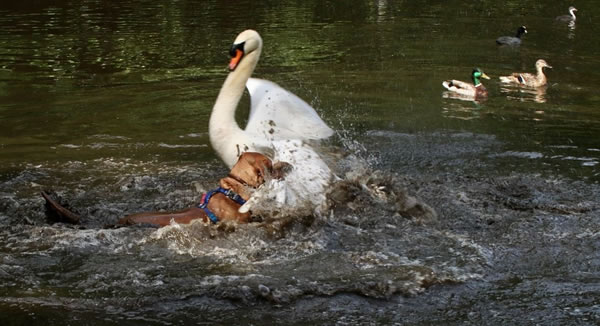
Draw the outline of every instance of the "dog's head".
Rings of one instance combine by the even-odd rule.
[[[220,180],[220,186],[226,189],[230,189],[239,194],[244,200],[248,200],[251,195],[251,188],[256,188],[265,182],[265,176],[270,174],[272,170],[272,163],[269,158],[259,153],[251,152],[244,152],[239,158],[237,162],[232,168],[228,176]]]
[[[262,154],[254,152],[245,152],[239,157],[238,162],[234,165],[229,174],[229,178],[237,179],[238,182],[243,183],[247,186],[255,188],[263,184],[265,180],[265,176],[271,174],[273,167],[270,159]]]
[[[228,176],[220,180],[220,186],[226,189],[231,189],[242,196],[247,201],[251,195],[248,188],[257,188],[265,182],[265,178],[270,178],[281,179],[291,168],[290,164],[283,162],[278,162],[274,165],[268,157],[262,154],[254,152],[245,152],[239,157],[238,161],[231,170]]]

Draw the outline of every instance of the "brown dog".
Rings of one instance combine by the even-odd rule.
[[[202,219],[206,222],[211,221],[215,223],[222,221],[236,221],[240,223],[248,223],[251,219],[251,213],[239,213],[239,208],[251,197],[251,188],[256,188],[264,183],[267,176],[278,179],[282,178],[292,165],[284,162],[278,162],[273,165],[270,159],[260,153],[250,152],[245,152],[239,158],[227,177],[220,179],[220,187],[203,195],[200,205],[176,212],[146,212],[129,215],[119,219],[118,224],[124,225],[145,224],[161,227],[168,225],[173,221],[182,224],[186,224],[196,219]],[[79,217],[50,198],[46,193],[42,192],[42,196],[46,199],[46,206],[55,214],[61,217],[63,221],[78,222]]]

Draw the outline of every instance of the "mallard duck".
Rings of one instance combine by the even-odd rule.
[[[556,19],[558,21],[567,22],[571,22],[576,20],[575,11],[577,11],[577,9],[575,7],[571,6],[568,8],[569,14],[570,15],[565,15],[557,16]]]
[[[487,90],[479,80],[481,78],[490,79],[486,74],[482,72],[479,68],[475,68],[472,72],[471,76],[472,78],[473,84],[457,80],[448,80],[443,82],[442,84],[448,91],[465,96],[470,97],[478,98],[482,97],[486,97],[488,93]]]
[[[522,26],[518,28],[518,29],[515,37],[509,36],[502,36],[498,38],[497,37],[496,43],[499,45],[520,45],[521,43],[521,37],[522,35],[527,33],[527,30],[525,26]]]
[[[540,59],[536,61],[535,67],[536,65],[537,74],[525,73],[514,73],[509,76],[503,76],[499,77],[500,81],[504,83],[510,83],[517,84],[525,86],[534,87],[539,87],[544,85],[547,83],[547,79],[543,71],[543,68],[552,68],[544,59]]]

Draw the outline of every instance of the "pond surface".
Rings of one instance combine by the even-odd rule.
[[[3,325],[36,324],[150,324],[237,323],[261,325],[448,324],[597,324],[600,320],[600,255],[600,94],[599,24],[593,22],[600,9],[594,1],[578,1],[577,24],[556,23],[553,17],[565,14],[570,3],[509,2],[355,1],[127,1],[24,1],[0,4],[0,265],[0,321]],[[341,180],[332,190],[330,216],[292,217],[239,226],[175,225],[158,230],[147,228],[103,229],[125,214],[147,210],[174,210],[190,206],[227,171],[209,145],[207,120],[227,71],[228,51],[236,35],[246,28],[256,29],[264,39],[263,53],[254,76],[274,81],[311,103],[337,134],[322,149]],[[490,93],[488,100],[476,102],[444,97],[443,79],[468,80],[472,68],[479,67],[493,79],[483,81]],[[84,217],[79,227],[47,223],[39,191],[52,188]],[[500,86],[497,77],[515,72],[534,72],[534,62],[542,57],[550,64],[547,87],[533,90]],[[497,47],[494,40],[501,35],[513,35],[521,24],[529,29],[519,48]],[[249,98],[245,95],[236,115],[242,124],[248,114]]]

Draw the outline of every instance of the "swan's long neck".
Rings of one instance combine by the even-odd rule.
[[[576,20],[576,17],[574,11],[576,10],[572,9],[570,11],[569,9],[570,15],[571,15],[573,20]]]
[[[235,120],[235,112],[238,104],[244,92],[245,86],[247,81],[252,74],[258,61],[261,52],[259,48],[246,55],[240,62],[236,69],[229,73],[220,91],[216,101],[213,107],[209,122],[209,136],[211,144],[214,149],[225,162],[230,165],[232,149],[227,146],[233,141],[243,141],[239,138],[244,136],[243,131],[239,126]]]

